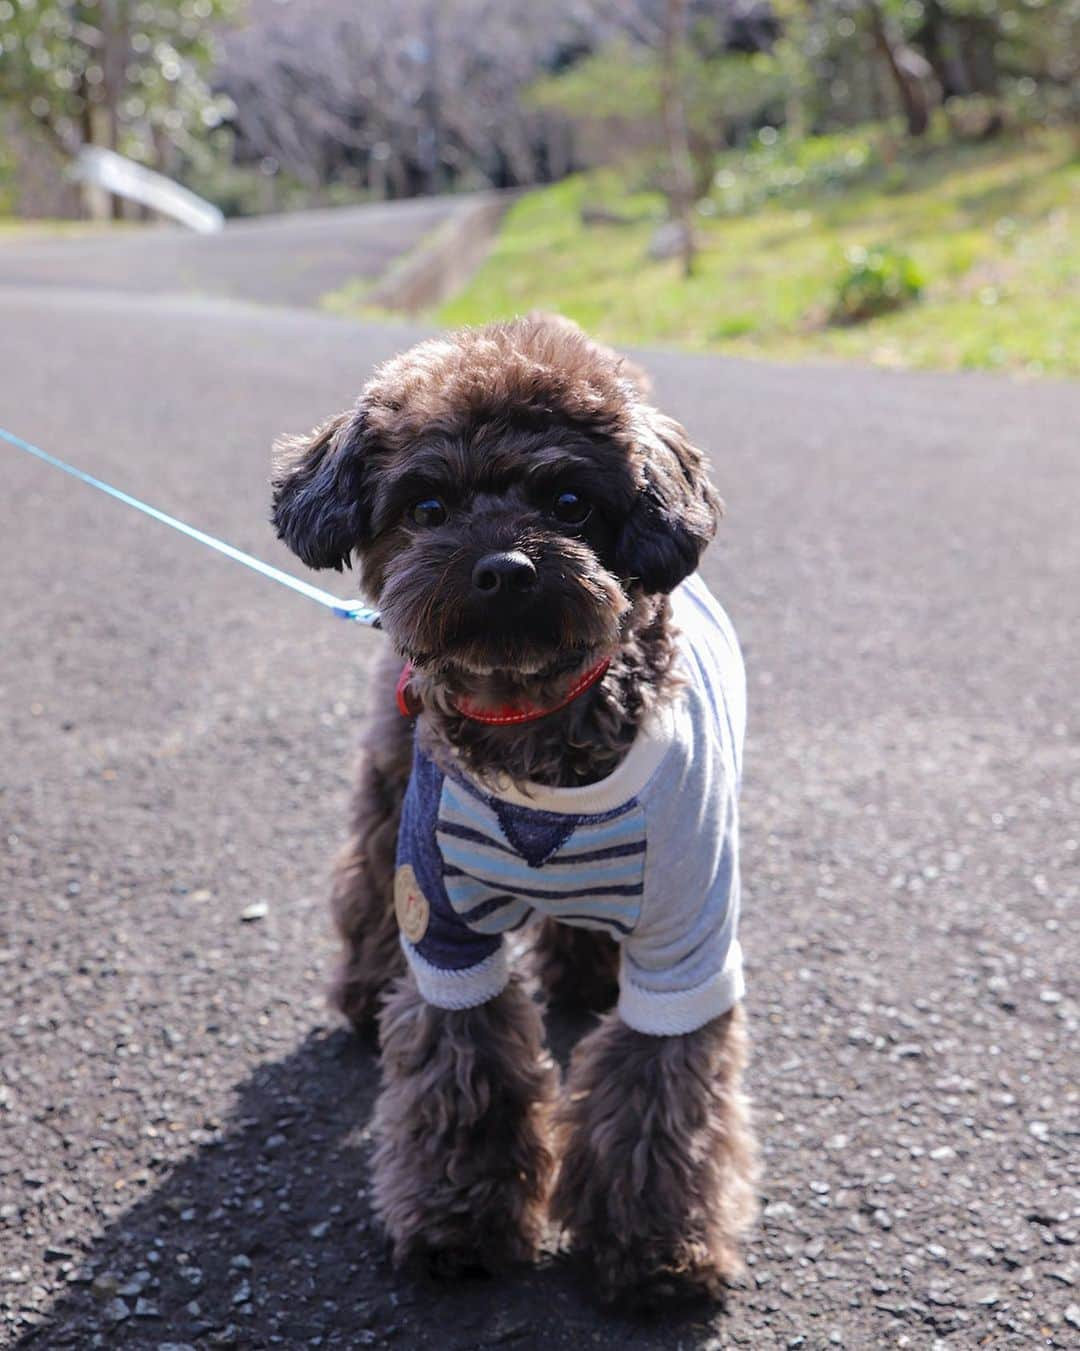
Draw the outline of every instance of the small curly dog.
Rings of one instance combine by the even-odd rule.
[[[334,1001],[358,1030],[379,1030],[384,1081],[375,1112],[374,1202],[399,1260],[421,1256],[442,1274],[535,1258],[549,1217],[592,1264],[603,1296],[636,1303],[674,1294],[718,1296],[739,1266],[739,1243],[755,1212],[755,1145],[740,1079],[745,1060],[736,801],[745,710],[743,666],[730,622],[694,572],[722,506],[684,429],[650,405],[645,376],[563,318],[536,315],[426,341],[380,366],[353,406],[305,437],[279,442],[272,519],[279,535],[309,567],[342,569],[354,557],[392,645],[376,672],[350,838],[337,864],[331,904],[345,950]],[[533,920],[532,966],[549,1001],[604,1014],[576,1048],[564,1084],[546,1050],[541,1010],[508,962],[503,934]]]

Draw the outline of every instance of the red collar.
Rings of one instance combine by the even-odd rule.
[[[548,706],[506,704],[490,708],[477,705],[470,700],[460,700],[456,706],[456,711],[470,720],[484,724],[506,726],[533,722],[562,710],[601,680],[610,666],[610,657],[604,657],[583,673],[558,703]],[[421,711],[419,702],[409,689],[409,683],[414,672],[413,664],[409,661],[403,668],[398,680],[396,690],[397,707],[404,717],[413,718]]]

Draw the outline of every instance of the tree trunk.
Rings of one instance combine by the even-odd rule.
[[[426,72],[426,86],[424,95],[425,121],[420,138],[420,153],[425,181],[425,190],[428,195],[437,195],[443,190],[440,70],[440,47],[439,0],[428,0],[425,18]]]
[[[686,20],[686,0],[666,0],[662,48],[661,89],[662,118],[670,163],[671,182],[668,194],[671,216],[681,229],[681,255],[684,278],[693,275],[696,253],[692,216],[694,193],[694,176],[687,129],[685,106],[680,78],[680,59],[685,40]]]
[[[119,111],[126,81],[126,65],[129,48],[129,38],[127,4],[120,0],[102,0],[101,48],[100,57],[103,72],[101,106],[104,135],[99,141],[115,152],[120,149],[120,120]],[[112,194],[112,217],[116,220],[124,219],[124,203],[121,197]]]
[[[903,110],[909,134],[915,137],[923,135],[929,128],[931,107],[932,69],[927,61],[905,43],[901,35],[889,22],[878,0],[866,0],[866,9],[869,16],[870,28],[876,44],[894,80]]]
[[[956,35],[941,5],[941,0],[926,0],[923,25],[917,36],[919,43],[934,71],[944,97],[964,96],[972,93],[972,83],[964,63],[957,50]]]

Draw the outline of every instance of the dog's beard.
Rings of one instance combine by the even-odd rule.
[[[405,657],[430,674],[468,682],[497,675],[526,679],[545,678],[574,669],[617,646],[629,602],[617,579],[606,570],[586,544],[571,538],[559,537],[547,542],[535,560],[539,579],[533,591],[498,605],[475,597],[470,584],[476,549],[429,541],[408,547],[387,563],[379,601],[383,627]]]

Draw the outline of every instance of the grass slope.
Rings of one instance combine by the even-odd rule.
[[[638,190],[631,177],[606,170],[572,178],[527,196],[511,210],[491,254],[464,291],[440,309],[436,318],[449,325],[481,322],[538,307],[560,310],[611,341],[638,344],[670,343],[754,356],[859,358],[896,366],[1007,368],[1031,373],[1080,374],[1080,161],[1067,134],[1046,132],[1005,140],[957,146],[941,139],[888,152],[888,138],[855,134],[776,144],[720,158],[711,192],[698,217],[702,253],[697,276],[686,282],[674,261],[650,262],[646,246],[664,207],[658,193]],[[826,320],[847,248],[887,245],[910,254],[927,282],[921,301],[909,308],[851,327],[831,327]],[[629,224],[583,224],[582,208],[597,208],[629,218]]]
[[[7,242],[20,243],[35,242],[39,239],[70,238],[98,235],[120,229],[134,229],[143,228],[140,223],[127,222],[71,220],[62,219],[6,217],[0,215],[0,245]]]

